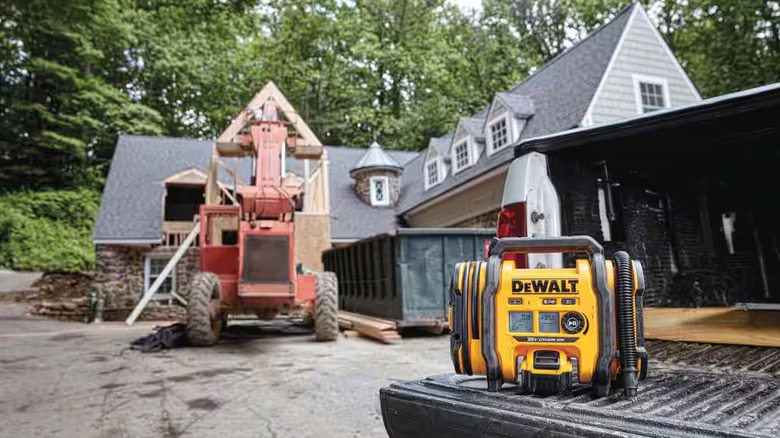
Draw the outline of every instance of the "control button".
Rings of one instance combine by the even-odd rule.
[[[508,300],[508,304],[511,305],[518,305],[523,304],[523,302],[522,298],[512,298]]]
[[[573,334],[580,333],[583,329],[585,324],[585,320],[583,316],[579,313],[575,312],[568,312],[563,315],[561,323],[561,327],[566,333]]]
[[[561,299],[561,304],[566,305],[575,305],[576,303],[576,299],[572,298],[563,298],[565,299]]]
[[[542,304],[547,305],[552,305],[557,304],[557,299],[543,299],[542,302]]]

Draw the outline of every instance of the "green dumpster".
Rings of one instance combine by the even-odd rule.
[[[447,320],[449,302],[448,287],[456,263],[463,261],[484,260],[486,244],[495,236],[495,229],[451,228],[402,228],[388,234],[378,235],[355,242],[345,247],[331,249],[323,253],[323,262],[326,270],[334,272],[338,278],[339,292],[339,306],[342,310],[396,321],[400,327],[421,326],[436,326]]]

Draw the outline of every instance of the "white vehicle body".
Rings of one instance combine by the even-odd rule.
[[[549,175],[547,157],[543,154],[536,152],[531,152],[514,160],[509,167],[505,183],[502,201],[502,209],[512,204],[525,203],[525,228],[527,237],[555,237],[561,235],[561,218],[560,203],[557,193]],[[528,268],[563,268],[562,253],[552,254],[532,254],[528,256]]]

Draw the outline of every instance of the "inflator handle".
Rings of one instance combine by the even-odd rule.
[[[599,254],[603,254],[603,248],[596,240],[589,236],[561,236],[563,237],[543,238],[521,237],[510,237],[495,239],[491,242],[489,250],[489,256],[498,255],[500,256],[507,252],[514,253],[523,253],[527,254],[534,253],[582,252],[586,252],[590,255]]]

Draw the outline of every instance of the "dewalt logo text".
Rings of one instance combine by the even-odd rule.
[[[564,279],[531,279],[527,280],[517,279],[512,279],[512,294],[535,294],[558,293],[578,293],[578,280]]]

